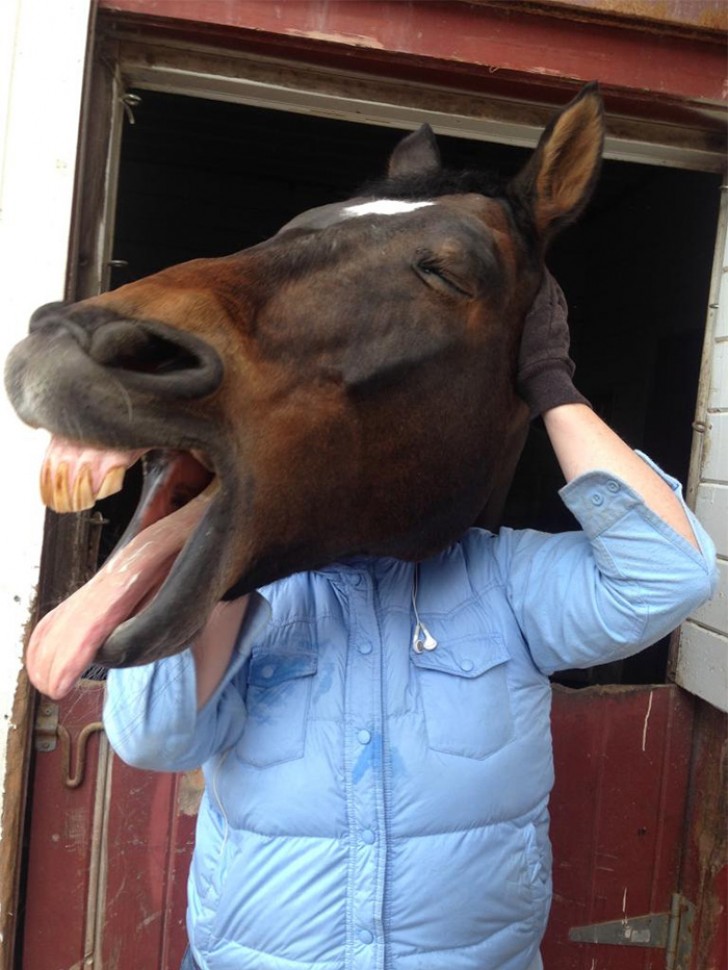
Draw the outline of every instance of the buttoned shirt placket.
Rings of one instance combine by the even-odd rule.
[[[347,970],[383,970],[385,955],[383,916],[386,857],[386,827],[385,782],[383,760],[382,645],[372,601],[374,594],[372,579],[364,569],[347,574],[346,591],[349,613],[345,694],[344,763],[349,843],[349,878],[347,908]]]

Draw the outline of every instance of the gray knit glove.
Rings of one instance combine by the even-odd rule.
[[[548,270],[544,270],[543,281],[525,321],[520,350],[517,380],[518,392],[529,407],[532,420],[551,408],[568,403],[580,403],[591,406],[588,400],[576,390],[572,381],[575,366],[569,355],[570,337],[568,323],[568,309],[565,297],[559,285]]]

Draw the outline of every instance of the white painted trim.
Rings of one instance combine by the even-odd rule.
[[[716,246],[696,417],[697,432],[694,439],[688,494],[694,498],[696,512],[715,543],[718,557],[719,584],[714,598],[685,623],[681,631],[675,666],[675,679],[678,684],[724,711],[728,711],[728,366],[726,324],[728,313],[728,191],[724,190]]]
[[[705,700],[722,711],[728,711],[728,666],[726,662],[726,637],[714,631],[702,627],[688,620],[681,631],[681,645],[676,673],[676,680],[681,686]]]
[[[63,298],[71,220],[80,110],[91,0],[6,0],[0,4],[0,264],[2,268],[3,324],[0,328],[0,357],[4,361],[10,348],[26,334],[29,315],[39,304]],[[0,394],[0,432],[6,457],[2,509],[3,554],[0,558],[0,627],[4,634],[0,662],[0,816],[4,805],[6,754],[9,732],[18,727],[10,722],[20,669],[24,635],[37,582],[44,518],[37,485],[43,441],[19,423],[4,394]]]
[[[119,63],[126,86],[345,120],[413,130],[427,121],[438,134],[518,146],[535,147],[554,107],[466,92],[452,92],[421,84],[368,77],[318,67],[294,66],[268,58],[258,58],[165,40],[159,44],[127,39],[120,33]],[[696,170],[721,172],[724,164],[723,152],[709,144],[696,128],[619,117],[605,139],[604,158]],[[722,109],[705,110],[723,119]]]

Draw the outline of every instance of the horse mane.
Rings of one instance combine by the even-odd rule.
[[[411,201],[424,201],[445,195],[475,193],[504,202],[529,251],[534,249],[536,238],[532,217],[526,206],[508,189],[511,179],[487,170],[483,171],[442,169],[436,172],[392,177],[387,176],[364,183],[356,193],[356,197],[383,198]]]
[[[494,198],[507,198],[506,188],[507,180],[492,172],[467,170],[461,171],[443,169],[433,173],[385,177],[366,182],[355,194],[356,196],[421,201],[449,194],[475,193]]]

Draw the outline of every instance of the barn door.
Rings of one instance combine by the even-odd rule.
[[[141,967],[151,970],[178,970],[185,944],[184,928],[187,868],[193,841],[195,816],[201,787],[198,774],[178,775],[141,772],[129,768],[112,755],[100,725],[104,683],[86,680],[60,705],[41,698],[35,725],[35,758],[33,810],[30,822],[22,964],[28,970],[122,970]]]
[[[553,724],[557,783],[551,801],[555,893],[551,919],[543,948],[545,967],[554,970],[691,970],[690,902],[677,898],[690,761],[693,708],[690,696],[673,685],[649,687],[554,688]],[[137,771],[124,764],[111,753],[99,724],[104,684],[87,680],[61,704],[41,701],[35,727],[36,760],[27,877],[23,965],[31,970],[122,970],[131,967],[177,970],[185,944],[185,890],[201,784],[199,772],[175,775]],[[684,962],[667,963],[668,941],[679,941]]]
[[[553,718],[557,781],[552,801],[555,892],[552,918],[544,945],[545,970],[724,970],[697,961],[689,930],[696,893],[680,891],[686,817],[690,814],[689,781],[694,728],[700,709],[689,693],[673,684],[648,684],[642,675],[638,686],[555,686]],[[198,775],[176,777],[130,770],[110,753],[103,734],[93,727],[100,715],[102,684],[87,680],[55,710],[39,706],[25,898],[24,966],[36,970],[144,967],[176,970],[184,944],[184,894],[199,788]],[[191,100],[142,91],[140,107],[132,100],[125,105],[136,118],[129,139],[153,130],[128,166],[138,168],[141,221],[134,225],[134,200],[128,193],[120,210],[116,250],[111,250],[117,159],[103,145],[104,164],[88,165],[90,180],[105,172],[105,216],[82,227],[80,236],[103,241],[101,257],[80,271],[79,294],[103,285],[112,261],[119,283],[135,270],[134,255],[146,273],[171,253],[168,263],[199,254],[201,244],[224,253],[248,242],[238,236],[242,227],[260,229],[272,206],[290,202],[302,209],[301,184],[307,171],[319,178],[321,143],[339,172],[364,157],[366,178],[375,150],[343,150],[334,130],[314,127],[323,119],[276,120],[280,147],[258,173],[226,167],[248,122],[259,154],[268,122],[259,107],[243,120],[225,115],[244,106],[207,102],[197,117],[187,113]],[[610,223],[618,193],[628,198],[647,193],[659,179],[625,167],[608,174],[601,221]],[[217,208],[208,200],[223,197],[235,240],[209,240],[205,220]],[[638,422],[629,424],[646,383],[640,371],[631,376],[624,412],[617,415],[640,440]],[[591,249],[573,237],[558,254],[565,271]],[[152,158],[158,150],[184,162],[186,183]],[[108,100],[115,105],[112,143],[123,115],[124,88],[113,90]],[[593,288],[600,280],[578,271],[570,295],[578,312],[581,279]],[[629,244],[649,251],[638,224],[631,232],[615,226]],[[651,349],[639,345],[635,335],[630,361],[636,368]],[[214,146],[222,146],[220,171],[206,169]],[[311,156],[290,161],[292,147],[313,145]],[[290,172],[273,191],[269,186],[285,160]],[[673,184],[668,216],[682,203],[680,190]],[[614,288],[610,280],[594,299],[606,305]],[[104,83],[118,83],[103,73],[92,95],[101,98]],[[696,333],[668,335],[687,347]],[[589,371],[589,354],[582,342],[581,372]],[[611,389],[598,386],[595,400],[599,405]],[[70,739],[70,770],[63,742],[64,728]],[[199,198],[201,224],[189,214]],[[601,350],[592,363],[595,373],[603,369]],[[157,212],[154,196],[170,192]],[[296,139],[289,139],[286,125],[296,123]],[[531,517],[531,498],[523,500],[524,515]],[[545,492],[555,494],[555,483],[543,481]],[[168,130],[161,125],[165,111],[172,116]],[[367,145],[383,135],[373,127]],[[355,125],[342,123],[351,139]],[[685,390],[694,399],[695,382]],[[188,241],[199,249],[187,253]]]
[[[552,721],[557,782],[551,799],[552,837],[554,853],[554,902],[542,953],[546,970],[689,970],[690,911],[685,909],[678,892],[692,740],[693,705],[690,696],[673,685],[646,687],[594,687],[581,690],[554,688]],[[668,963],[668,954],[680,941],[682,962]]]
[[[717,914],[728,910],[728,871],[719,761],[728,733],[724,712],[728,710],[728,350],[728,202],[723,191],[695,422],[688,497],[717,545],[719,584],[717,595],[688,619],[673,639],[670,665],[677,683],[663,686],[590,688],[576,692],[555,688],[552,718],[557,779],[551,803],[554,856],[554,906],[543,950],[546,967],[561,970],[725,970],[728,950]]]

